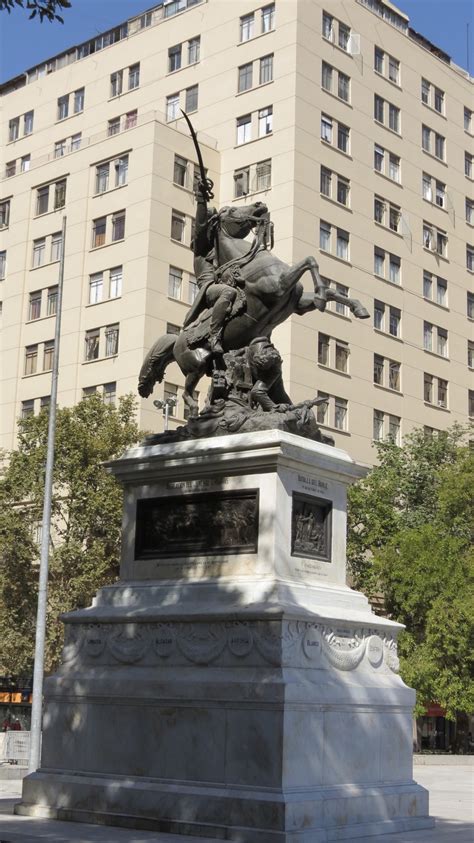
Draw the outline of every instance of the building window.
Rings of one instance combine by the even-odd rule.
[[[399,231],[401,219],[401,211],[400,207],[378,196],[374,196],[374,219],[376,222],[389,228],[393,231],[398,233]]]
[[[473,155],[465,151],[465,175],[472,180],[474,171],[473,167],[474,155]]]
[[[332,143],[333,131],[333,122],[331,118],[325,115],[321,115],[321,139],[329,143]]]
[[[399,338],[401,334],[401,310],[395,307],[386,305],[382,301],[374,300],[374,328]]]
[[[261,28],[262,34],[272,31],[274,28],[275,8],[275,4],[273,3],[261,9]]]
[[[129,67],[128,72],[128,90],[133,90],[139,87],[140,81],[140,65],[141,64],[137,63]]]
[[[166,100],[166,119],[168,122],[177,119],[179,116],[179,106],[180,98],[179,93],[174,93],[176,94],[169,95]]]
[[[466,311],[468,319],[474,319],[474,293],[468,291],[467,294],[467,307]]]
[[[348,371],[349,349],[349,345],[342,341],[336,339],[335,346],[335,369],[340,372],[347,373]]]
[[[59,261],[61,259],[62,245],[62,232],[58,232],[52,235],[51,246],[51,256],[50,258],[51,262]]]
[[[101,164],[96,167],[96,181],[95,190],[96,194],[102,193],[107,191],[109,187],[109,178],[110,162],[105,163]]]
[[[106,234],[106,217],[101,217],[93,221],[92,248],[103,246],[105,244]]]
[[[187,177],[188,160],[178,155],[174,155],[174,159],[173,182],[178,185],[183,187],[186,185]]]
[[[466,266],[469,271],[474,272],[474,246],[467,244],[466,247]]]
[[[374,251],[374,273],[379,276],[385,278],[395,284],[400,284],[401,276],[401,259],[397,256],[391,253],[387,253],[383,250],[375,246]],[[387,274],[387,266],[388,268],[388,277]]]
[[[238,93],[252,88],[253,80],[253,66],[251,62],[239,67],[238,72]]]
[[[271,188],[271,159],[266,160],[256,164],[255,187],[255,191],[265,191]]]
[[[68,116],[69,110],[69,95],[65,95],[58,98],[57,105],[57,119],[60,120],[64,119]]]
[[[241,117],[237,118],[237,145],[245,143],[251,140],[251,114],[249,114]]]
[[[465,204],[465,215],[467,223],[473,225],[474,223],[474,200],[470,199],[471,198],[466,197]],[[1,224],[1,205],[0,207],[0,226]]]
[[[254,23],[255,25],[254,13],[250,13],[240,18],[240,42],[244,42],[249,40],[254,37]]]
[[[263,137],[271,133],[273,129],[273,106],[268,106],[258,111],[258,117],[259,137]]]
[[[196,36],[188,41],[188,65],[194,64],[200,61],[200,36]]]
[[[400,109],[391,103],[385,100],[378,95],[374,95],[374,119],[378,122],[386,126],[396,133],[400,134]]]
[[[423,104],[427,105],[443,115],[444,113],[444,107],[445,93],[439,88],[433,85],[426,79],[422,78],[421,83],[421,100]]]
[[[424,393],[423,391],[424,397],[424,401],[427,403],[433,403],[433,387],[434,379],[432,375],[424,373]]]
[[[320,225],[320,249],[327,252],[331,252],[331,225],[321,220]]]
[[[19,136],[20,117],[16,117],[9,121],[9,143],[17,140]]]
[[[112,215],[112,242],[115,242],[124,239],[125,235],[125,220],[126,214],[125,209],[121,211],[117,212]]]
[[[318,337],[318,362],[322,365],[329,366],[330,339],[328,335],[319,332]]]
[[[58,295],[58,286],[54,286],[49,288],[48,287],[47,298],[47,316],[52,316],[56,315],[57,311]]]
[[[346,261],[349,260],[349,233],[337,227],[336,253],[338,257]]]
[[[273,54],[268,54],[270,55],[265,56],[260,59],[259,72],[259,81],[260,85],[267,83],[273,80]]]
[[[89,280],[89,303],[94,304],[98,303],[102,301],[103,295],[103,273],[101,272],[90,275]]]
[[[128,154],[120,157],[114,161],[115,179],[115,187],[122,186],[127,184],[128,178]]]
[[[105,356],[107,357],[114,356],[118,354],[119,335],[119,325],[115,324],[116,325],[107,326],[105,330]]]
[[[44,346],[43,361],[43,371],[51,371],[53,367],[54,351],[54,339],[49,341],[45,342]]]
[[[121,94],[123,89],[123,70],[119,70],[111,74],[110,79],[110,95],[112,98]]]
[[[186,89],[185,94],[185,108],[186,112],[192,112],[197,110],[198,106],[198,85],[194,85]]]
[[[384,413],[378,410],[374,410],[373,421],[373,439],[376,441],[380,441],[383,439],[384,431]]]
[[[339,372],[348,374],[348,364],[350,351],[348,343],[342,340],[332,338],[324,334],[319,334],[318,353],[318,361],[324,365],[334,369]]]
[[[345,399],[339,397],[335,397],[335,408],[334,423],[334,427],[339,430],[347,430],[347,423],[348,401]]]
[[[49,186],[45,186],[47,187],[42,187],[37,190],[36,205],[36,216],[46,213],[48,211],[49,193]]]
[[[25,137],[33,132],[34,115],[34,111],[32,110],[24,114],[23,119],[23,133]]]
[[[110,269],[109,288],[109,298],[116,298],[121,296],[122,288],[122,284],[123,270],[121,266]]]
[[[426,222],[423,222],[423,244],[425,248],[438,254],[443,257],[447,257],[447,252],[448,240],[446,232],[437,228]]]
[[[21,418],[23,419],[34,415],[34,399],[29,399],[21,402]]]
[[[168,49],[168,72],[173,72],[181,68],[182,58],[182,45],[178,44]]]
[[[40,318],[41,314],[41,303],[42,295],[41,291],[30,292],[29,297],[28,320],[30,321],[35,320]]]
[[[24,374],[27,375],[35,374],[37,370],[38,354],[38,344],[26,346],[25,353],[25,363]]]
[[[317,405],[317,420],[318,424],[324,425],[328,425],[329,413],[329,394],[325,393],[318,390],[318,398],[326,399],[325,401]]]
[[[468,390],[468,412],[469,418],[470,418],[474,417],[474,390]]]
[[[432,154],[439,159],[445,161],[445,138],[425,125],[422,125],[422,147],[424,151]]]
[[[401,364],[397,361],[393,361],[375,353],[374,358],[374,372],[373,376],[374,384],[399,392],[400,390],[400,382]]]
[[[445,329],[434,325],[425,321],[424,324],[423,335],[424,349],[437,354],[440,356],[447,358],[448,354],[448,331]]]
[[[46,243],[46,238],[43,237],[33,241],[33,267],[37,267],[42,265],[45,261]]]
[[[7,254],[6,250],[2,250],[4,251],[0,251],[0,280],[4,280],[6,276],[6,264]]]
[[[434,276],[429,272],[425,270],[423,273],[423,297],[431,301],[435,301],[438,304],[445,307],[447,306],[447,281],[442,278]]]
[[[474,341],[468,340],[468,367],[472,369],[473,367],[474,369]]]
[[[185,215],[177,211],[173,210],[171,220],[171,239],[182,243],[184,242],[185,222]]]
[[[103,385],[103,400],[104,404],[111,406],[115,406],[116,400],[116,382],[110,382]]]
[[[323,10],[322,23],[322,34],[324,38],[328,40],[333,41],[334,37],[334,19],[331,15],[324,11]]]
[[[86,331],[85,338],[85,360],[88,361],[97,360],[99,357],[100,329],[95,329]]]
[[[168,292],[168,296],[174,299],[181,300],[182,286],[182,282],[183,274],[181,269],[172,266],[171,265],[169,269]]]
[[[350,77],[323,61],[322,64],[322,79],[321,83],[324,90],[328,92],[336,95],[345,102],[350,102]],[[334,90],[334,82],[337,76],[337,86]]]
[[[8,227],[9,223],[10,213],[10,200],[4,200],[0,202],[0,228]]]
[[[199,289],[198,287],[196,279],[194,275],[190,275],[188,279],[188,303],[191,304],[195,301]]]
[[[6,163],[5,172],[5,177],[8,178],[14,176],[16,173],[16,162],[15,160]]]
[[[20,160],[20,170],[21,172],[25,172],[29,171],[31,162],[31,157],[28,153],[28,155],[22,156]]]
[[[85,89],[81,88],[74,92],[74,113],[81,113],[84,109],[84,105]]]
[[[385,53],[382,49],[376,46],[374,54],[374,70],[379,74],[383,75],[395,84],[400,85],[400,64],[399,60],[390,55]]]
[[[473,124],[473,117],[474,111],[466,107],[464,107],[464,127],[465,131],[471,133]]]
[[[400,158],[376,144],[374,146],[374,167],[375,171],[387,176],[394,181],[398,183],[400,182]]]
[[[66,195],[66,179],[63,179],[54,184],[54,210],[58,210],[65,207]]]
[[[234,198],[238,198],[242,196],[248,195],[249,191],[250,171],[250,167],[245,167],[239,169],[234,172]]]

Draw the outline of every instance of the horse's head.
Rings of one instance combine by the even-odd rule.
[[[242,206],[227,206],[222,208],[218,214],[218,224],[224,232],[224,233],[233,238],[241,239],[246,237],[264,215],[268,214],[268,208],[263,202],[257,202],[250,205]]]

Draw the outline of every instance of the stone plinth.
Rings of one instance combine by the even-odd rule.
[[[411,722],[414,694],[399,678],[396,640],[400,625],[374,615],[365,597],[345,586],[346,489],[365,472],[342,451],[285,433],[270,431],[130,450],[110,467],[125,487],[123,558],[120,583],[100,590],[92,607],[66,615],[66,640],[63,663],[58,673],[47,681],[42,768],[25,780],[20,813],[154,829],[245,843],[315,843],[431,826],[427,792],[413,781]]]

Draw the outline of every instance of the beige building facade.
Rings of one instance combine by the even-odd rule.
[[[370,463],[376,459],[372,440],[390,435],[399,441],[415,426],[439,431],[474,415],[474,103],[472,79],[444,54],[411,29],[405,15],[390,4],[371,0],[278,0],[274,3],[172,0],[32,69],[2,86],[2,149],[0,201],[1,396],[1,445],[14,447],[16,418],[47,406],[49,396],[63,215],[67,217],[58,403],[70,406],[97,389],[108,402],[136,389],[138,371],[144,356],[158,335],[178,330],[197,289],[190,246],[196,205],[192,191],[197,157],[179,108],[189,111],[200,138],[217,205],[265,200],[275,225],[275,253],[289,264],[314,254],[323,277],[365,303],[371,318],[360,322],[340,305],[290,320],[273,337],[283,357],[286,382],[294,402],[319,394],[328,397],[318,410],[320,424],[356,459]],[[150,399],[139,401],[139,424],[146,430],[162,430],[163,419],[152,400],[177,395],[173,426],[183,423],[182,376],[174,363]],[[208,385],[199,384],[201,404]]]

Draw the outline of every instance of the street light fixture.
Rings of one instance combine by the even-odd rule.
[[[175,397],[169,397],[161,401],[160,399],[153,401],[154,406],[158,409],[163,409],[165,418],[165,431],[168,431],[169,419],[169,412],[170,408],[175,407],[178,399]]]

